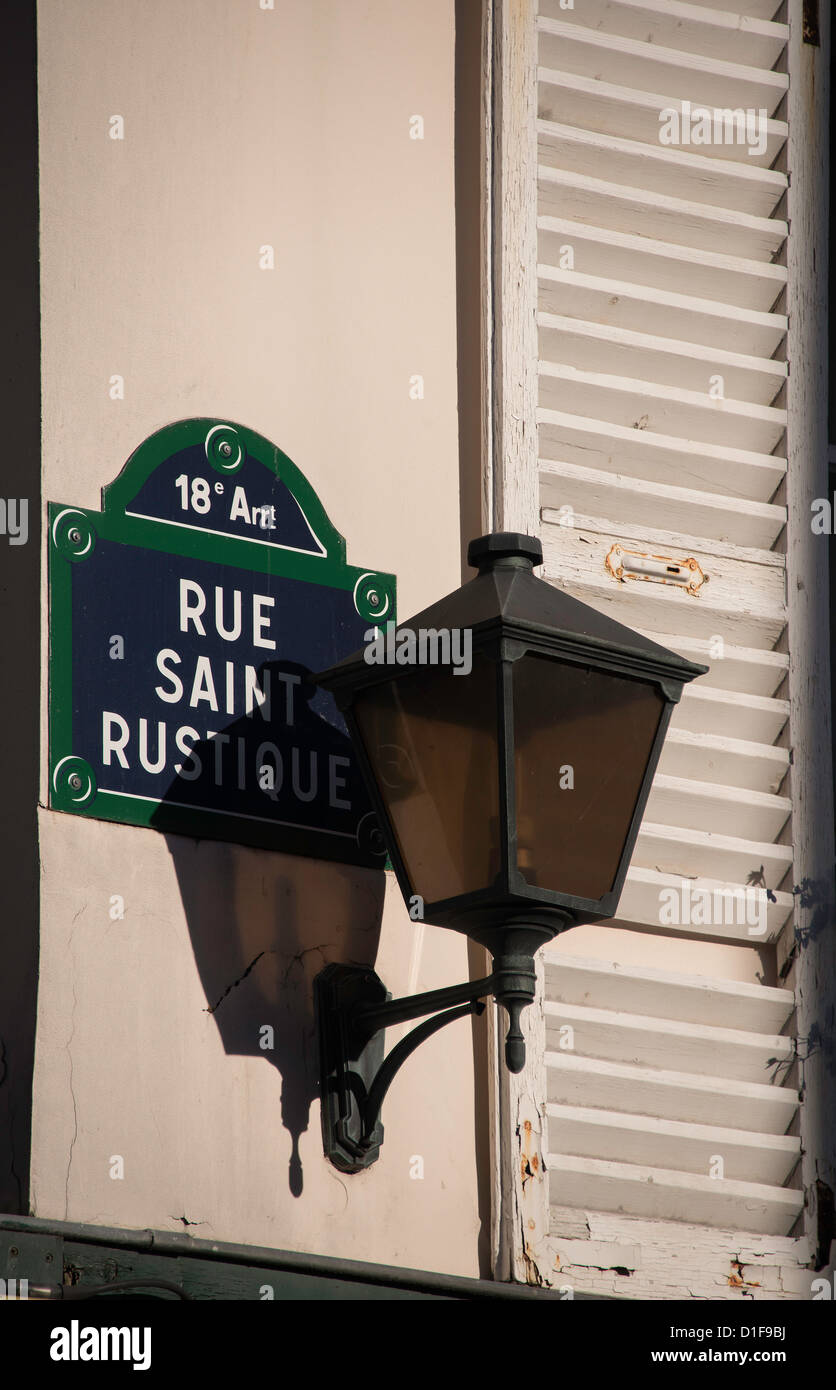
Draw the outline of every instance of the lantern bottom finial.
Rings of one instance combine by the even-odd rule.
[[[524,1069],[526,1052],[525,1041],[520,1028],[520,1015],[525,1004],[516,1001],[506,1005],[509,1017],[509,1026],[505,1041],[505,1059],[508,1070],[514,1074],[520,1073]]]
[[[518,951],[510,950],[494,957],[493,994],[498,1004],[502,1004],[507,1011],[509,1024],[505,1040],[505,1058],[508,1069],[515,1074],[521,1073],[525,1064],[526,1048],[525,1041],[520,1025],[522,1010],[534,1001],[536,992],[536,975],[533,954],[525,949]]]

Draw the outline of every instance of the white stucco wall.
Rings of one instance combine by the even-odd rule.
[[[433,0],[414,6],[376,0],[276,0],[275,10],[221,0],[44,0],[39,7],[43,358],[44,499],[99,508],[101,490],[145,437],[175,419],[209,414],[251,426],[281,447],[306,474],[347,543],[349,560],[397,573],[402,618],[459,583],[453,174],[453,3]],[[325,961],[359,950],[377,910],[374,874],[227,845],[182,840],[42,809],[40,820],[43,895],[32,1167],[32,1213],[77,1221],[189,1231],[195,1235],[474,1274],[478,1229],[470,1024],[458,1023],[422,1047],[396,1082],[385,1106],[386,1141],[380,1163],[360,1176],[342,1177],[322,1158],[318,1105],[301,1086],[283,1097],[282,1064],[297,1073],[311,1047],[310,980]],[[416,931],[390,878],[375,966],[393,994],[452,983],[467,976],[465,939],[436,929]],[[217,946],[216,968],[265,956],[213,1015],[191,943],[196,924]],[[223,1031],[226,1008],[258,1024],[275,1021],[282,1043],[273,1055],[242,1055]],[[290,1183],[291,1125],[298,1132],[301,1167]],[[275,270],[258,268],[264,245],[274,248]],[[423,117],[424,139],[410,139],[410,116]],[[108,135],[113,115],[124,117],[124,140]],[[124,377],[124,400],[110,399],[109,381]],[[424,399],[409,398],[414,375],[424,377]],[[46,801],[46,665],[42,797]],[[124,919],[111,920],[110,902],[124,898]],[[124,1178],[110,1177],[115,1155],[124,1159]],[[416,1154],[423,1158],[423,1179],[409,1177]]]

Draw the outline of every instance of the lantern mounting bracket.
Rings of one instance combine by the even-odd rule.
[[[405,1061],[426,1039],[449,1023],[484,1010],[483,998],[508,983],[507,972],[498,971],[482,979],[392,1001],[377,974],[365,967],[330,964],[314,980],[319,1043],[322,1124],[325,1155],[341,1171],[354,1174],[377,1160],[384,1137],[379,1111],[390,1084]],[[383,1034],[386,1028],[429,1014],[433,1015],[408,1033],[383,1060]],[[516,1016],[510,1031],[511,1044],[523,1045]],[[521,1063],[525,1052],[513,1054]]]
[[[686,682],[707,671],[533,575],[544,556],[539,538],[501,531],[473,540],[467,560],[479,575],[415,616],[410,625],[395,629],[397,655],[387,639],[386,661],[367,647],[311,678],[336,698],[410,917],[463,933],[491,955],[493,974],[481,980],[393,1002],[376,974],[359,966],[330,966],[316,978],[323,1135],[326,1156],[342,1171],[355,1174],[375,1161],[382,1141],[381,1102],[404,1060],[433,1032],[480,1007],[476,1002],[489,993],[509,1013],[504,1058],[511,1073],[521,1073],[527,1054],[519,1017],[536,995],[535,954],[570,927],[614,917],[674,704]],[[440,646],[428,660],[415,651],[415,632],[470,633],[474,656],[466,674]],[[691,582],[698,562],[643,559],[640,576]],[[384,1028],[424,1015],[435,1015],[394,1046],[384,1062]],[[574,794],[563,791],[563,751],[572,749]]]

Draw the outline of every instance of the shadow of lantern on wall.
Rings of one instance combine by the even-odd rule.
[[[511,1072],[522,1071],[526,1055],[519,1014],[535,998],[535,950],[572,926],[611,918],[615,913],[670,718],[685,683],[707,671],[641,636],[533,575],[543,557],[539,540],[502,532],[471,541],[467,557],[478,576],[378,641],[394,660],[373,664],[371,645],[313,679],[334,694],[347,724],[404,899],[427,922],[461,931],[488,949],[495,968],[485,979],[392,1001],[375,973],[359,967],[328,965],[316,981],[324,1152],[341,1171],[356,1172],[376,1161],[382,1141],[381,1103],[396,1071],[421,1042],[447,1023],[484,1008],[481,999],[491,994],[509,1013],[504,1057]],[[423,631],[425,653],[444,651],[440,634],[469,634],[473,664],[417,664]],[[384,1028],[429,1014],[428,1018],[383,1057]]]

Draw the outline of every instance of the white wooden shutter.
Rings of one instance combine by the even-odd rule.
[[[600,610],[710,667],[676,709],[621,901],[619,925],[660,934],[660,889],[741,887],[760,869],[771,893],[766,937],[753,938],[746,923],[668,926],[663,935],[772,949],[783,961],[782,935],[792,914],[785,577],[781,540],[785,524],[786,240],[786,24],[774,22],[777,0],[737,0],[729,9],[672,0],[577,0],[573,9],[539,0],[538,265],[540,503],[545,575]],[[665,968],[636,963],[614,946],[611,960],[577,954],[568,934],[549,951],[545,979],[550,1281],[647,1297],[794,1295],[793,1272],[807,1255],[800,1231],[798,1104],[792,990],[673,968],[668,940]],[[767,110],[766,146],[757,157],[738,144],[664,146],[659,139],[661,110],[683,104]],[[613,578],[604,561],[614,543],[638,552],[695,560],[710,579],[695,597],[674,586]],[[709,389],[722,376],[722,398]]]

